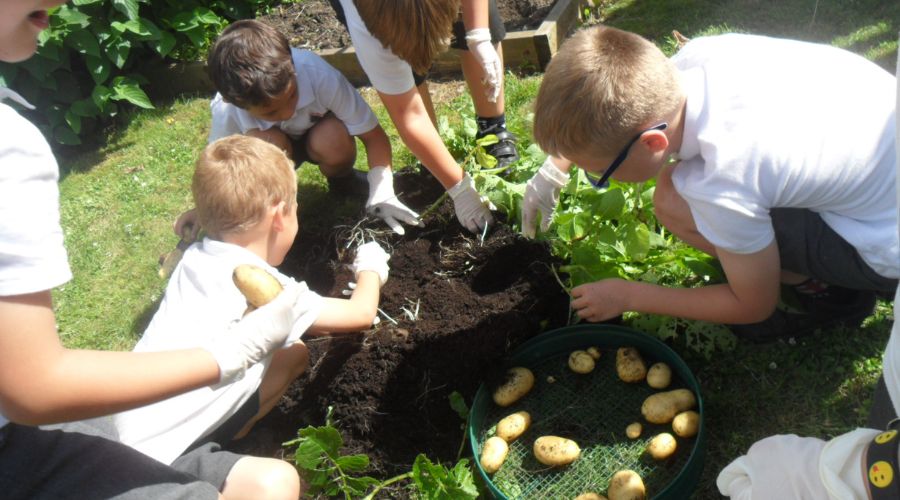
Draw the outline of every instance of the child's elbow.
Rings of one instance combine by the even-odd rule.
[[[767,302],[750,304],[744,308],[738,320],[734,321],[734,323],[741,324],[746,324],[762,322],[771,316],[776,309],[777,301]]]
[[[12,398],[4,397],[0,401],[0,407],[4,416],[10,421],[17,424],[29,426],[35,426],[54,423],[51,419],[48,419],[47,411],[32,404],[27,400],[19,401]]]

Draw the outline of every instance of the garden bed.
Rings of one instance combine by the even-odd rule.
[[[565,325],[568,314],[568,298],[551,270],[554,260],[545,244],[523,238],[501,222],[496,225],[482,243],[458,224],[447,200],[427,217],[425,228],[411,228],[403,238],[383,230],[383,224],[373,222],[367,232],[378,229],[377,238],[392,250],[390,279],[382,290],[380,307],[396,324],[382,315],[380,324],[364,334],[310,339],[311,369],[292,386],[277,408],[259,423],[249,436],[231,446],[234,450],[268,456],[290,455],[280,444],[294,437],[301,427],[324,424],[326,408],[333,407],[333,421],[344,437],[348,453],[364,453],[371,458],[370,474],[383,478],[409,470],[417,454],[424,453],[433,461],[455,462],[464,438],[463,422],[449,404],[449,395],[457,390],[469,404],[482,380],[495,374],[504,357],[519,344],[543,331]],[[351,228],[303,221],[301,214],[300,233],[281,270],[304,281],[321,294],[339,297],[351,276],[344,263],[352,256],[341,254]],[[428,172],[396,174],[396,186],[404,202],[422,212],[444,192]],[[301,213],[320,213],[318,208],[308,207]]]

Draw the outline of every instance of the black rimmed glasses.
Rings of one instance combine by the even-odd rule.
[[[612,174],[624,161],[627,157],[631,147],[637,142],[644,133],[654,130],[663,130],[667,128],[667,123],[664,122],[654,126],[643,130],[633,137],[625,146],[607,169],[605,170],[601,176],[596,177],[586,171],[585,172],[587,179],[595,188],[600,189],[608,186],[608,180]]]

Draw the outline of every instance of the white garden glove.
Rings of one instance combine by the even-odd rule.
[[[527,182],[522,207],[522,233],[529,238],[535,238],[535,232],[536,219],[540,212],[540,228],[542,232],[547,231],[554,211],[558,203],[560,191],[568,180],[568,175],[560,170],[551,160],[549,155],[544,163],[531,179]]]
[[[386,167],[381,166],[371,168],[367,175],[369,186],[369,195],[366,205],[366,211],[371,215],[381,218],[396,234],[405,235],[405,230],[400,222],[421,227],[423,224],[417,213],[413,211],[399,201],[394,192],[392,170]]]
[[[494,221],[490,211],[495,208],[486,197],[481,196],[476,189],[473,180],[466,172],[462,179],[447,191],[453,200],[455,211],[458,219],[463,226],[472,233],[477,233],[487,228]]]
[[[363,271],[372,271],[378,274],[382,286],[387,282],[389,270],[388,261],[390,256],[377,242],[373,241],[362,244],[358,247],[356,255],[351,267],[354,277],[358,280],[359,273]]]
[[[468,31],[466,34],[467,45],[469,50],[482,67],[484,71],[483,83],[487,86],[485,93],[490,103],[496,102],[500,94],[502,87],[502,79],[503,67],[499,56],[491,40],[490,30],[487,28],[479,28]]]
[[[304,315],[311,304],[298,300],[308,289],[304,286],[294,282],[286,285],[283,291],[269,303],[249,313],[233,325],[225,335],[218,337],[208,348],[220,367],[220,383],[228,383],[241,378],[249,367],[265,358],[275,350],[284,346],[298,318]]]

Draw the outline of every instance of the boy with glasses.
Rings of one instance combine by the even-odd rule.
[[[562,165],[544,165],[527,186],[522,222],[539,207],[551,213],[571,162],[585,170],[599,187],[611,176],[620,181],[641,182],[657,177],[654,205],[658,220],[685,242],[720,259],[728,282],[694,289],[680,289],[614,279],[602,280],[574,288],[572,305],[583,320],[604,321],[631,310],[729,324],[738,336],[758,340],[800,335],[838,322],[855,326],[873,311],[876,293],[893,294],[900,276],[900,244],[897,231],[894,76],[859,56],[828,46],[748,35],[725,35],[692,40],[670,60],[653,44],[637,35],[599,25],[579,32],[566,42],[547,69],[535,105],[534,136],[543,151],[566,158]],[[776,308],[782,283],[795,294],[804,311],[793,313]]]

